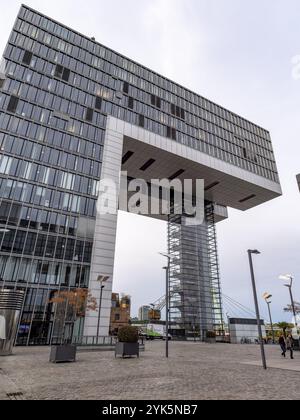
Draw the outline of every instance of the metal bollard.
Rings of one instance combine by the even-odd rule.
[[[19,291],[7,289],[2,289],[4,290],[0,290],[0,356],[8,356],[12,354],[14,343],[15,337],[16,337],[19,318],[23,303],[24,297],[24,291]]]

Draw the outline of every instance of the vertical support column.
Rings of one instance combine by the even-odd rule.
[[[117,214],[101,214],[97,211],[91,266],[89,288],[93,296],[97,299],[98,309],[95,311],[87,311],[85,319],[84,336],[97,336],[97,328],[99,313],[99,309],[101,306],[99,336],[109,336],[109,331],[111,308],[111,304],[113,281],[115,251],[117,224]],[[101,180],[108,180],[113,182],[116,188],[115,192],[118,200],[120,188],[120,175],[122,162],[123,142],[123,134],[117,131],[117,127],[113,126],[112,122],[116,121],[108,117],[105,139],[101,176]],[[106,282],[102,297],[102,301],[100,305],[100,284],[96,281],[99,275],[109,276],[109,281]],[[112,199],[114,198],[112,191]]]
[[[207,331],[219,330],[223,328],[221,295],[214,214],[214,205],[211,203],[207,203],[205,209],[206,217],[203,224],[196,226],[190,226],[185,224],[185,216],[171,215],[169,219],[168,232],[169,252],[173,257],[171,258],[170,281],[170,288],[171,302],[170,307],[171,317],[171,321],[184,334],[192,337],[195,333],[205,339]]]
[[[218,254],[217,237],[215,217],[215,205],[212,203],[207,203],[206,208],[207,237],[210,266],[210,279],[212,299],[213,317],[213,328],[218,335],[224,336],[223,301],[222,303],[221,283],[220,278],[219,261]]]

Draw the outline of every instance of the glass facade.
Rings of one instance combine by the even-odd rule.
[[[267,131],[109,49],[29,8],[22,5],[3,55],[5,74],[0,74],[0,234],[0,286],[24,288],[28,291],[20,327],[19,343],[48,343],[55,333],[53,328],[54,310],[49,302],[55,290],[88,286],[96,211],[98,183],[100,179],[106,119],[110,115],[171,139],[273,181],[279,182],[270,136]]]

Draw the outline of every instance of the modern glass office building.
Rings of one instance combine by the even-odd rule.
[[[102,274],[110,276],[101,305],[101,335],[108,335],[110,313],[117,217],[96,214],[99,179],[109,176],[118,181],[120,170],[126,170],[130,178],[205,179],[206,224],[191,233],[184,227],[178,234],[182,221],[169,220],[169,251],[174,253],[170,280],[172,321],[187,331],[193,322],[201,330],[211,329],[222,323],[220,290],[215,232],[215,223],[227,217],[227,205],[244,211],[280,195],[281,190],[270,135],[268,131],[117,53],[95,41],[27,7],[22,5],[6,47],[0,69],[0,260],[0,287],[24,289],[27,293],[18,335],[18,344],[47,344],[57,335],[55,305],[48,303],[57,290],[89,288],[98,299],[99,285],[96,280]],[[98,316],[96,311],[87,315],[77,326],[77,334],[95,336]],[[190,248],[184,245],[188,240]]]

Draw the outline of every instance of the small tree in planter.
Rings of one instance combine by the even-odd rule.
[[[138,338],[139,340],[138,328],[130,326],[126,326],[119,329],[118,336],[118,341],[116,345],[115,352],[115,358],[118,354],[123,357],[130,357],[135,356],[139,357],[139,345]]]
[[[59,345],[52,345],[50,357],[50,361],[54,363],[63,362],[76,362],[76,346],[72,344],[72,340],[75,322],[76,322],[78,318],[83,318],[88,310],[97,310],[97,304],[96,300],[87,289],[74,289],[76,290],[58,291],[53,298],[49,302],[56,305],[56,320],[60,334]],[[68,339],[65,338],[66,320],[71,326],[71,332]]]
[[[216,343],[216,333],[213,331],[207,331],[206,336],[206,342],[211,343]]]

